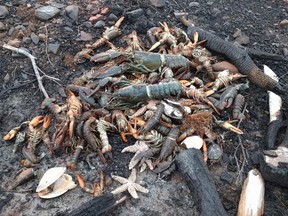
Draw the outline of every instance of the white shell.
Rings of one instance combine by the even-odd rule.
[[[57,197],[63,194],[69,190],[74,188],[77,186],[74,181],[73,181],[71,176],[67,174],[63,174],[53,185],[53,190],[49,193],[46,194],[45,192],[43,193],[39,192],[38,194],[41,198],[48,199]]]
[[[55,168],[48,169],[44,174],[39,183],[38,187],[36,188],[36,192],[39,192],[47,188],[60,178],[64,173],[66,171],[66,167],[53,167]]]
[[[279,115],[281,114],[282,102],[282,101],[281,97],[274,93],[270,91],[268,91],[269,99],[269,108],[270,118],[270,122],[277,120]],[[264,65],[264,73],[269,76],[273,79],[278,82],[279,80],[279,78],[277,76],[268,66]]]
[[[182,141],[181,145],[185,145],[183,146],[186,147],[188,149],[193,148],[197,149],[201,149],[203,145],[203,141],[204,142],[202,138],[198,136],[190,136],[186,138]]]

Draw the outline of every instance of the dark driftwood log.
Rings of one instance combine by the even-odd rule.
[[[217,191],[214,182],[206,165],[203,159],[203,156],[200,150],[193,149],[189,149],[180,153],[176,158],[176,163],[180,171],[185,177],[189,188],[193,196],[197,199],[197,203],[199,210],[203,216],[209,215],[218,216],[223,216],[228,215],[224,209]]]

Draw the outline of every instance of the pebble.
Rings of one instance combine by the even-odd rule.
[[[225,171],[226,172],[222,172],[220,175],[220,179],[225,182],[226,182],[231,185],[233,182],[233,176],[227,172]]]
[[[67,26],[66,26],[63,28],[67,31],[73,32],[73,29]]]
[[[117,21],[118,19],[118,18],[115,14],[111,13],[108,17],[108,20],[111,21]]]
[[[100,20],[103,20],[104,18],[102,15],[98,14],[94,15],[96,16],[91,16],[89,19],[89,21],[94,22],[96,22]]]
[[[14,38],[16,39],[10,40],[8,41],[8,45],[9,45],[16,47],[20,47],[21,43],[21,42],[18,38]]]
[[[93,37],[90,33],[87,33],[83,31],[81,31],[80,34],[80,38],[75,39],[78,41],[90,41],[94,38]]]
[[[150,0],[150,3],[154,6],[158,8],[161,8],[165,6],[165,0]]]
[[[62,4],[52,1],[50,4],[50,5],[59,9],[61,9],[65,7],[65,6],[66,5]]]
[[[285,19],[281,21],[280,20],[279,25],[283,27],[288,26],[288,20],[286,19]]]
[[[100,20],[96,22],[94,26],[96,28],[104,28],[105,26],[105,22],[102,20]]]
[[[83,23],[83,27],[84,26],[88,28],[91,28],[92,27],[92,23],[88,21],[87,21]]]
[[[190,2],[189,5],[189,7],[199,7],[201,5],[197,2]]]
[[[42,33],[41,33],[37,36],[39,36],[39,40],[41,41],[45,41],[46,39],[46,35]]]
[[[8,32],[8,35],[10,36],[17,30],[13,27],[11,27]]]
[[[215,17],[217,16],[222,12],[217,8],[213,8],[211,12],[213,13],[211,14]]]
[[[241,29],[237,28],[236,29],[236,30],[233,35],[234,38],[236,38],[242,35]]]
[[[30,37],[31,37],[31,39],[34,44],[38,44],[39,40],[39,36],[38,36],[34,33],[32,33]]]
[[[0,22],[0,31],[2,31],[6,30],[6,28],[3,22]]]
[[[235,39],[235,42],[239,43],[241,45],[247,45],[249,42],[250,41],[248,36],[244,35],[242,35],[238,37]]]
[[[95,9],[90,13],[94,16],[100,12],[98,9]]]
[[[79,6],[75,5],[70,5],[66,7],[65,10],[69,18],[73,20],[74,21],[76,21],[78,19],[79,11]]]
[[[9,13],[9,12],[6,6],[0,5],[0,19],[4,19]]]
[[[49,52],[51,52],[55,54],[57,54],[58,51],[60,47],[60,44],[58,43],[50,43],[49,42],[48,47]]]
[[[208,151],[208,158],[211,160],[219,160],[222,156],[223,153],[220,147],[218,146],[220,145],[214,144],[213,144],[209,146]]]
[[[17,58],[26,58],[26,56],[17,52],[12,51],[14,52],[12,52],[12,57]],[[18,48],[27,51],[25,52],[31,53],[29,49],[22,47]]]
[[[60,10],[57,8],[49,5],[47,6],[43,6],[41,7],[36,9],[35,11],[35,15],[38,19],[43,20],[48,20],[56,16],[56,15],[60,13]]]
[[[22,41],[24,42],[22,43],[29,44],[30,44],[32,40],[30,37],[23,37]]]
[[[107,14],[109,11],[109,9],[107,8],[105,8],[101,10],[101,14]]]
[[[287,48],[283,48],[283,54],[284,56],[288,56],[288,49]]]
[[[128,19],[129,19],[134,22],[136,22],[140,17],[144,15],[144,10],[140,8],[129,12],[127,12],[127,15]]]

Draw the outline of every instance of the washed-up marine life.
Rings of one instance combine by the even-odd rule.
[[[136,169],[132,169],[130,176],[128,178],[120,177],[122,176],[111,175],[111,176],[113,179],[114,180],[122,184],[122,185],[115,189],[116,190],[111,191],[112,194],[119,194],[125,191],[128,191],[131,196],[135,199],[138,199],[139,197],[137,193],[138,192],[147,193],[150,191],[139,184],[137,182],[136,184],[137,172],[136,174]]]
[[[77,186],[72,179],[71,175],[65,174],[64,174],[66,170],[66,167],[55,167],[47,170],[42,177],[36,189],[36,191],[41,198],[46,199],[54,198],[60,196],[68,191],[68,190],[73,189]]]
[[[181,146],[185,147],[187,149],[191,148],[200,149],[202,148],[204,141],[202,138],[196,135],[192,136],[190,136],[185,138],[181,143]]]
[[[95,183],[92,187],[92,189],[89,188],[85,186],[85,183],[81,175],[79,174],[76,175],[77,177],[78,182],[80,187],[86,192],[91,194],[95,197],[102,195],[104,187],[104,175],[102,170],[100,169],[98,169],[99,181],[100,182]]]
[[[32,168],[27,168],[29,169],[24,169],[20,171],[20,173],[16,176],[15,180],[12,185],[11,188],[13,190],[17,187],[27,182],[37,176],[37,171],[36,171]]]

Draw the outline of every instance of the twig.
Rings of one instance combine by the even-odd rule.
[[[40,75],[39,71],[39,67],[37,65],[35,59],[37,58],[35,57],[26,51],[9,45],[8,44],[4,44],[3,47],[4,48],[11,50],[24,55],[30,59],[36,76],[36,78],[38,82],[39,87],[43,94],[44,94],[45,98],[49,98],[49,96],[45,89],[43,85],[42,78]]]

